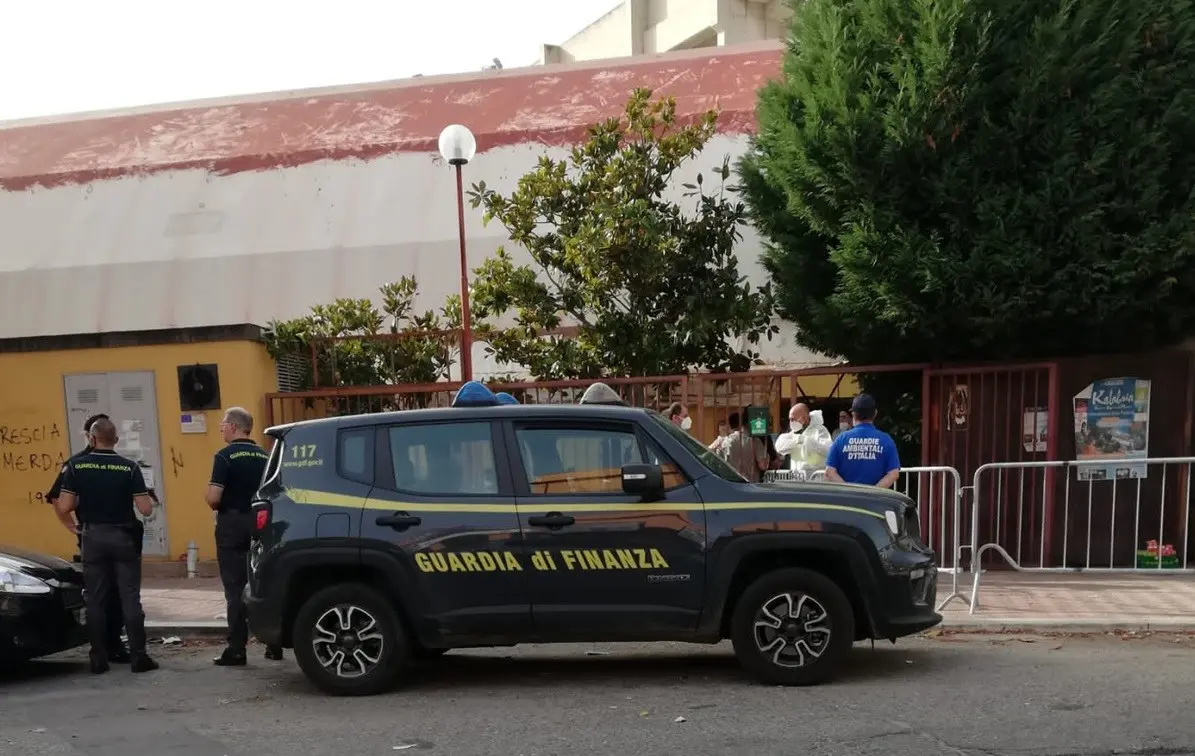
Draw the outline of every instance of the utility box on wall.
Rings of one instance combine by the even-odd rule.
[[[186,412],[220,409],[221,403],[218,364],[196,364],[194,365],[181,365],[177,367],[180,410]]]

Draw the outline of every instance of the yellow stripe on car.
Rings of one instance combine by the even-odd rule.
[[[566,501],[524,503],[518,505],[479,501],[443,503],[404,501],[396,499],[359,497],[316,490],[291,488],[285,491],[296,504],[392,511],[399,510],[414,512],[441,513],[511,514],[526,513],[639,511],[654,512],[740,510],[812,510],[835,511],[872,517],[883,520],[884,514],[857,507],[835,504],[762,501],[744,502],[723,502],[707,505],[695,502],[661,502],[632,504],[621,502]]]

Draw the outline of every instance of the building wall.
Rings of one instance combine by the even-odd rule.
[[[549,64],[655,54],[685,49],[716,47],[783,38],[787,33],[791,12],[783,0],[625,0],[624,2],[559,45],[545,45],[539,63]]]
[[[179,364],[212,363],[218,364],[223,406],[242,406],[261,417],[264,394],[277,389],[274,363],[259,343],[242,341],[141,346],[0,354],[0,521],[3,525],[0,542],[69,558],[75,551],[75,541],[38,497],[48,490],[70,448],[69,436],[82,430],[68,424],[63,376],[80,373],[153,371],[157,407],[160,465],[154,484],[165,509],[170,553],[175,557],[185,554],[188,541],[195,539],[201,559],[214,558],[212,514],[202,498],[211,472],[211,456],[223,445],[218,432],[219,410],[206,412],[207,430],[204,434],[182,434],[176,369]]]
[[[457,209],[453,173],[437,156],[424,152],[403,152],[367,160],[331,160],[222,175],[197,168],[0,193],[0,228],[5,228],[5,255],[0,256],[0,338],[269,322],[304,315],[311,306],[343,297],[373,297],[379,285],[406,275],[416,275],[421,289],[417,309],[439,308],[446,296],[459,290]],[[508,192],[545,152],[558,159],[568,155],[564,148],[525,143],[482,151],[465,169],[466,183],[482,181],[499,192]],[[683,203],[681,184],[694,182],[697,173],[741,156],[749,143],[746,135],[720,134],[676,178],[669,198]],[[469,265],[473,269],[507,240],[499,224],[483,225],[480,211],[465,207]],[[780,337],[762,345],[767,363],[805,367],[827,361],[793,345],[793,328],[783,323]],[[762,244],[754,230],[746,226],[738,250],[741,272],[755,285],[768,280],[759,260]],[[487,359],[480,343],[473,352],[476,374],[507,372]],[[511,248],[517,260],[530,261],[523,249]]]

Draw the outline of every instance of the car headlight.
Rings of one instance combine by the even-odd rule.
[[[891,533],[895,538],[901,535],[902,518],[900,514],[892,510],[887,510],[885,513],[885,521]]]
[[[47,582],[27,574],[15,568],[0,564],[0,594],[18,594],[29,595],[48,594],[52,592],[52,588]]]

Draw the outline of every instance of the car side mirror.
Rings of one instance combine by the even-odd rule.
[[[663,498],[664,492],[663,472],[659,465],[647,464],[632,464],[621,467],[622,487],[625,494],[640,496],[643,500],[657,500]]]

